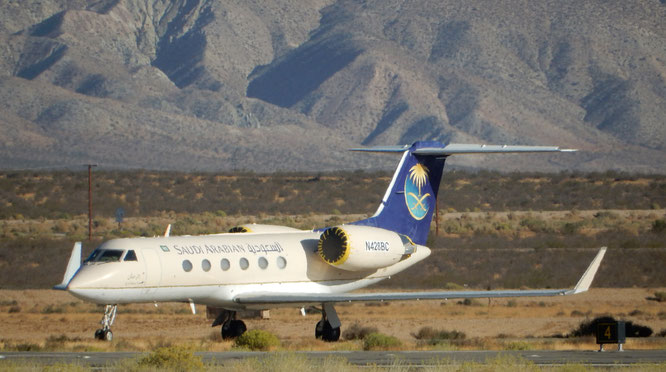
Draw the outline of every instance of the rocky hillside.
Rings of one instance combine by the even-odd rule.
[[[213,1],[79,0],[6,1],[0,3],[0,168],[69,167],[92,162],[105,167],[195,170],[314,170],[392,167],[396,158],[351,154],[344,149],[361,145],[402,144],[422,139],[475,143],[552,144],[582,149],[577,154],[456,158],[450,162],[461,166],[543,170],[622,170],[666,173],[666,0],[628,1],[484,1],[400,0],[364,1],[338,0]]]

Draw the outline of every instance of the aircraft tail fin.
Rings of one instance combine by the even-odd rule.
[[[437,196],[445,162],[448,156],[457,155],[501,153],[562,152],[572,152],[577,150],[569,149],[563,149],[553,146],[518,146],[496,145],[460,144],[445,144],[435,141],[419,141],[410,146],[385,146],[350,149],[354,151],[390,153],[402,153],[402,157],[389,186],[376,213],[371,218],[351,223],[358,225],[364,225],[384,228],[408,236],[416,244],[424,245],[427,239],[436,203]]]

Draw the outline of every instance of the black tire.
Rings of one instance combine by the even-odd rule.
[[[229,339],[233,339],[238,337],[244,333],[247,329],[245,323],[241,320],[232,320],[225,322],[222,326],[221,333],[222,339],[226,340]]]
[[[336,342],[339,340],[340,336],[340,327],[334,328],[333,328],[328,321],[326,321],[323,327],[322,340],[326,342]]]
[[[95,331],[94,338],[98,340],[103,340],[103,329],[98,329]]]
[[[324,325],[325,321],[324,320],[320,320],[316,325],[315,330],[315,338],[318,339],[322,339],[322,337],[324,330]]]

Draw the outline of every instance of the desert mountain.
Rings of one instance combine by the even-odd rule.
[[[621,170],[666,173],[666,4],[665,0],[625,1],[487,1],[397,0],[367,1],[335,0],[216,1],[210,0],[147,1],[143,0],[55,0],[27,1],[9,0],[0,4],[0,168],[69,167],[92,162],[108,167],[195,170],[318,170],[392,167],[396,158],[347,153],[346,148],[364,145],[407,144],[419,139],[492,144],[551,144],[583,150],[577,154],[454,158],[452,164],[507,170]]]

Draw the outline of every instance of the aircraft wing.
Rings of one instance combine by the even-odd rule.
[[[407,300],[426,300],[445,299],[478,298],[523,297],[535,297],[578,294],[588,290],[606,252],[606,247],[602,247],[574,288],[564,289],[520,290],[469,291],[447,291],[413,292],[362,293],[271,293],[267,292],[257,293],[247,293],[238,296],[233,300],[237,303],[245,305],[262,305],[289,304],[300,305],[341,302]]]

